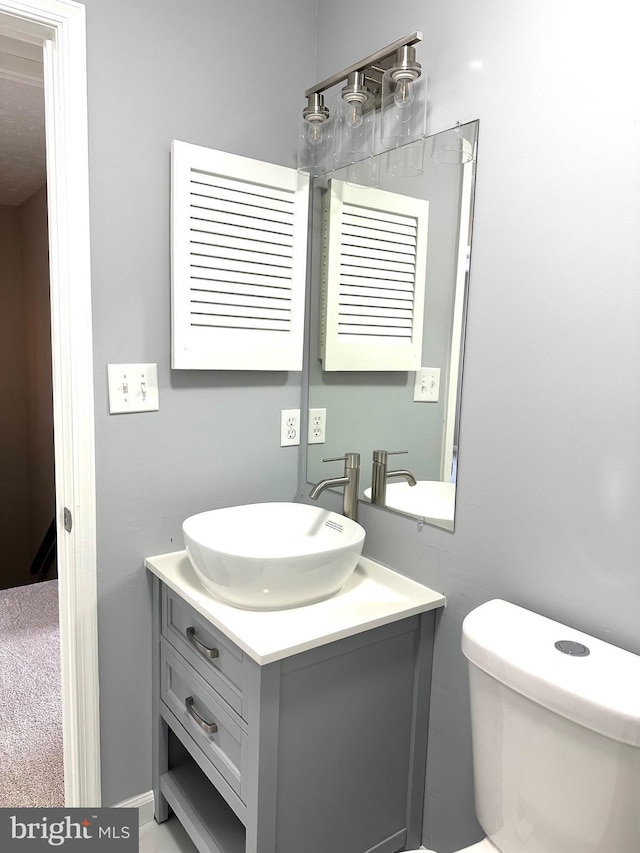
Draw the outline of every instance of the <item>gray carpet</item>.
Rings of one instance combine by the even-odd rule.
[[[64,805],[61,696],[60,685],[60,655],[57,580],[0,591],[0,807],[52,807]]]

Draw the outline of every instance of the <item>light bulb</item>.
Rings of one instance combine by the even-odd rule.
[[[347,110],[345,119],[348,127],[354,129],[359,128],[363,122],[363,117],[362,104],[358,101],[352,101],[347,103]]]
[[[397,85],[394,94],[394,102],[397,107],[402,108],[408,108],[414,103],[414,91],[412,79],[409,79],[404,77],[397,80]]]
[[[307,142],[311,145],[315,146],[321,144],[322,140],[322,122],[318,121],[309,121],[307,129]]]

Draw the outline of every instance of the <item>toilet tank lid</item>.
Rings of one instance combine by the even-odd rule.
[[[640,657],[610,644],[508,602],[497,599],[485,603],[469,613],[463,622],[462,637],[462,651],[470,662],[500,682],[545,707],[575,722],[620,742],[640,748]],[[570,641],[587,647],[591,653],[585,656],[576,656],[560,652],[554,645],[559,641]]]

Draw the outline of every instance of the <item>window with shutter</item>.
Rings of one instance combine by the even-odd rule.
[[[251,370],[300,370],[302,366],[308,203],[308,177],[292,169],[177,141],[172,144],[172,367],[182,369]]]
[[[323,263],[324,292],[322,309],[321,352],[324,371],[355,370],[416,370],[421,363],[426,268],[428,213],[428,201],[370,188],[351,186],[342,181],[332,180],[329,192],[329,201],[325,209],[325,247]]]

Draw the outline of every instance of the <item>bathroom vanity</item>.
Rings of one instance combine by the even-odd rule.
[[[443,596],[364,557],[341,592],[329,599],[306,606],[277,611],[245,611],[214,599],[200,584],[184,551],[146,559],[146,565],[153,575],[154,638],[153,680],[154,784],[156,819],[163,822],[172,809],[202,853],[392,853],[420,844],[435,609],[446,604]]]

